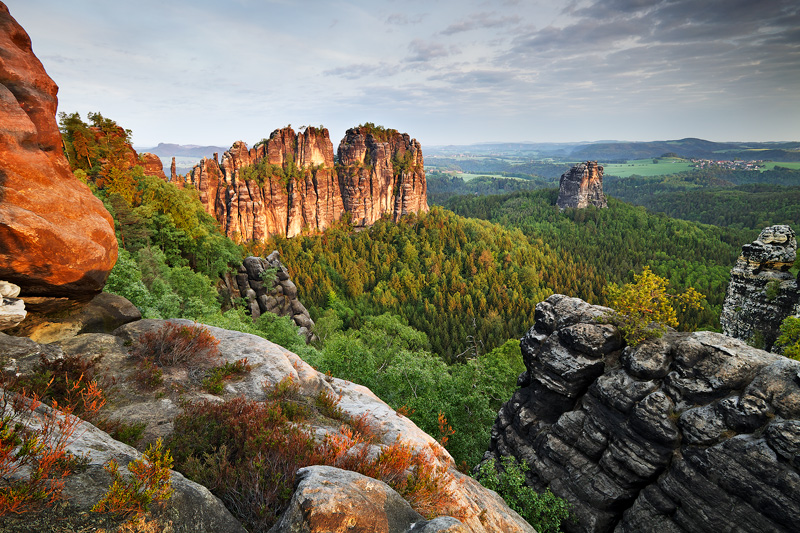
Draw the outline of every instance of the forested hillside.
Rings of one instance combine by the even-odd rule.
[[[594,303],[605,303],[603,289],[608,282],[618,283],[630,281],[632,274],[647,265],[657,274],[670,280],[677,288],[692,286],[708,297],[705,310],[681,317],[681,322],[688,327],[719,327],[719,317],[731,266],[739,255],[742,243],[751,241],[758,232],[696,224],[649,212],[609,197],[609,209],[565,209],[562,213],[554,206],[557,190],[523,191],[503,196],[453,198],[447,206],[459,215],[478,218],[498,223],[505,227],[520,229],[532,243],[544,243],[559,256],[578,263],[576,270],[582,279],[573,283],[579,288],[570,294]]]
[[[773,224],[786,224],[797,226],[800,221],[800,171],[777,167],[763,172],[710,169],[682,173],[666,176],[617,178],[610,176],[605,179],[605,189],[608,194],[628,202],[644,206],[650,210],[665,213],[673,217],[710,224],[757,230]]]

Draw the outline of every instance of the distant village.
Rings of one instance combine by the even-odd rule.
[[[751,161],[738,160],[733,161],[725,160],[691,159],[692,167],[702,169],[716,168],[742,170],[759,170],[762,165],[763,167],[763,160],[749,160]]]

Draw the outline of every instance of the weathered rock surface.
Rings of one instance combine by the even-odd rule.
[[[521,342],[527,371],[520,377],[520,388],[499,412],[486,458],[512,455],[531,466],[527,483],[538,490],[549,489],[572,503],[575,521],[566,525],[567,531],[795,531],[800,515],[800,362],[759,350],[731,337],[711,332],[679,333],[673,331],[635,347],[623,347],[615,328],[603,322],[604,309],[564,295],[554,295],[537,306],[535,324]]]
[[[780,334],[779,327],[783,319],[799,311],[800,291],[796,278],[788,271],[795,261],[797,245],[795,233],[788,225],[775,225],[764,229],[755,241],[742,247],[742,253],[731,271],[731,278],[727,291],[720,320],[724,333],[731,336],[771,350],[775,341]]]
[[[144,152],[138,155],[139,163],[142,167],[145,174],[158,177],[166,181],[167,177],[164,171],[162,160],[156,155],[148,152]]]
[[[86,458],[86,465],[77,472],[66,477],[63,495],[73,507],[82,512],[87,512],[105,495],[112,483],[112,476],[102,467],[113,459],[119,464],[123,473],[127,471],[125,467],[132,461],[141,459],[141,455],[136,449],[115,440],[107,434],[87,422],[81,422],[67,446],[68,451],[77,456]],[[154,512],[163,522],[172,521],[172,531],[189,533],[200,532],[216,533],[220,531],[242,533],[246,531],[226,508],[221,501],[206,488],[186,478],[178,472],[172,471],[171,480],[174,493],[162,510]],[[36,430],[49,417],[61,417],[65,415],[41,404],[25,422],[26,426]]]
[[[227,382],[221,397],[225,399],[240,396],[256,400],[264,399],[264,386],[273,386],[289,376],[300,388],[300,394],[312,401],[322,390],[340,399],[338,406],[348,415],[354,418],[365,415],[380,438],[371,453],[378,453],[379,447],[393,444],[400,440],[416,449],[430,452],[434,461],[451,476],[447,490],[453,495],[454,507],[463,518],[462,525],[465,531],[480,532],[533,532],[532,528],[494,493],[484,488],[475,480],[458,472],[446,450],[409,420],[397,413],[365,387],[319,373],[294,353],[257,336],[206,326],[209,332],[220,341],[219,347],[223,361],[232,363],[246,357],[252,368],[243,378]],[[182,412],[181,402],[205,399],[220,399],[205,392],[201,386],[203,374],[191,373],[187,368],[164,368],[164,385],[155,392],[144,392],[134,382],[135,366],[128,356],[128,348],[143,333],[163,326],[164,320],[138,320],[121,326],[113,334],[85,333],[51,344],[39,344],[27,338],[13,337],[0,333],[0,363],[11,372],[27,373],[31,371],[42,355],[48,359],[80,354],[85,357],[98,358],[97,372],[114,384],[115,396],[109,417],[123,420],[129,424],[142,422],[146,425],[143,439],[146,443],[171,434],[175,417]],[[446,517],[441,517],[413,531],[460,531],[457,521]],[[314,420],[314,430],[317,435],[340,431],[341,421]],[[180,324],[191,325],[189,320],[171,320]],[[368,496],[352,494],[355,499]],[[303,512],[312,512],[307,506]]]
[[[338,159],[341,166],[339,175],[345,210],[352,214],[353,225],[369,226],[385,214],[390,214],[395,221],[404,214],[427,211],[427,185],[424,172],[424,163],[420,144],[407,134],[401,134],[394,130],[387,130],[383,136],[363,127],[348,129],[338,148]]]
[[[141,312],[126,299],[118,295],[102,292],[87,302],[67,300],[55,312],[47,307],[41,310],[35,298],[31,298],[31,311],[25,322],[6,331],[11,335],[28,337],[35,342],[46,344],[67,339],[83,333],[109,333],[124,324],[141,319]],[[46,303],[53,303],[48,299]]]
[[[345,212],[352,212],[356,225],[371,224],[384,214],[390,214],[395,220],[405,213],[427,210],[426,186],[420,145],[406,135],[395,133],[387,142],[377,142],[372,135],[357,129],[348,130],[348,135],[339,147],[339,157],[343,167],[338,170],[334,165],[334,153],[328,130],[310,127],[299,133],[289,127],[273,131],[270,138],[250,149],[239,140],[219,158],[203,159],[189,174],[189,183],[199,191],[201,201],[208,212],[216,218],[228,236],[241,241],[261,240],[273,235],[295,236],[305,230],[322,231],[341,218]]]
[[[460,522],[451,517],[427,521],[387,484],[354,472],[326,466],[313,466],[299,469],[297,485],[288,508],[277,524],[270,529],[270,533],[292,533],[299,532],[320,533],[334,531],[347,531],[369,533],[400,533],[424,531],[428,533],[441,532],[467,532]]]
[[[62,152],[60,134],[56,123],[57,87],[33,53],[29,36],[10,15],[6,6],[0,3],[0,155],[0,278],[21,286],[21,296],[37,295],[81,297],[99,292],[116,260],[117,248],[113,220],[100,201],[94,197],[88,187],[74,177]]]
[[[16,298],[20,291],[18,286],[4,281],[0,281],[0,331],[12,328],[20,323],[27,315],[24,303],[21,299]]]
[[[279,316],[289,316],[300,329],[299,333],[310,342],[313,337],[312,329],[314,324],[308,311],[297,297],[297,288],[290,278],[288,271],[280,260],[280,255],[278,251],[273,251],[267,258],[253,257],[246,257],[239,269],[236,278],[236,282],[240,296],[248,299],[248,307],[254,320],[258,318],[262,313],[270,312]],[[262,276],[267,269],[274,269],[275,273],[274,279],[267,283]]]
[[[559,193],[557,201],[558,207],[562,209],[569,207],[576,208],[584,208],[591,205],[601,208],[607,208],[607,202],[602,188],[603,172],[603,167],[598,165],[596,161],[588,161],[574,166],[560,177]]]

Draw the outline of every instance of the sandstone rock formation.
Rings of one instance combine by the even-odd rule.
[[[618,330],[601,319],[606,309],[561,295],[553,295],[536,307],[536,323],[521,341],[526,370],[519,378],[520,388],[499,412],[486,458],[512,455],[531,466],[527,482],[540,491],[547,487],[572,503],[575,521],[566,525],[566,531],[619,532],[662,531],[795,531],[800,517],[800,362],[750,347],[737,339],[711,332],[681,333],[670,331],[663,338],[650,340],[636,347],[623,347]]]
[[[27,313],[25,310],[24,301],[15,297],[19,295],[20,288],[16,285],[4,281],[0,281],[0,331],[9,329],[19,324],[26,317]]]
[[[607,202],[602,188],[603,168],[594,161],[589,161],[574,166],[560,177],[559,192],[557,203],[558,207],[562,209],[569,207],[576,208],[584,208],[591,205],[601,208],[607,208]]]
[[[420,144],[407,134],[401,134],[394,130],[384,130],[363,126],[347,130],[345,137],[340,143],[338,149],[338,159],[341,166],[339,175],[345,210],[352,214],[352,220],[355,225],[367,226],[373,224],[384,214],[390,214],[395,221],[406,213],[427,211],[427,187],[424,171],[424,163]]]
[[[340,219],[345,212],[352,212],[355,225],[369,225],[386,213],[396,219],[406,213],[427,210],[426,186],[419,143],[395,131],[389,139],[380,142],[363,128],[350,130],[339,148],[340,169],[335,168],[333,148],[327,129],[309,127],[298,134],[288,127],[273,131],[270,137],[250,149],[239,140],[221,158],[203,159],[189,174],[189,181],[199,192],[201,201],[208,212],[216,218],[228,236],[240,241],[261,240],[273,235],[294,236],[304,230],[321,231]]]
[[[113,458],[125,471],[124,466],[132,461],[141,459],[141,455],[136,449],[115,440],[107,434],[87,422],[82,422],[74,433],[78,438],[68,441],[67,450],[74,455],[86,459],[85,466],[65,478],[64,494],[74,514],[87,513],[105,495],[112,483],[111,475],[103,468]],[[216,532],[246,533],[244,529],[225,507],[222,502],[205,487],[185,478],[182,474],[171,470],[171,482],[174,493],[163,510],[155,513],[162,523],[172,522],[171,531],[185,533]],[[41,403],[31,417],[25,421],[27,427],[34,429],[40,427],[48,417],[63,417],[64,415]],[[19,517],[23,523],[27,519],[24,514]],[[13,520],[13,516],[4,519]]]
[[[290,278],[287,268],[280,262],[278,251],[274,251],[265,258],[249,257],[245,259],[239,269],[236,280],[240,295],[248,300],[249,312],[255,321],[262,313],[270,312],[280,316],[289,316],[299,328],[299,333],[310,341],[312,337],[311,331],[314,325],[309,313],[297,296],[297,288]],[[263,274],[270,269],[274,271],[274,278],[266,284]]]
[[[461,525],[453,518],[441,517],[414,531],[464,531],[485,533],[499,531],[532,533],[533,529],[494,493],[484,488],[475,480],[458,472],[447,451],[407,418],[398,414],[365,387],[319,373],[295,354],[260,337],[213,327],[206,328],[218,341],[223,362],[231,363],[246,356],[252,370],[240,379],[225,383],[222,399],[238,397],[262,401],[265,386],[273,386],[289,377],[299,386],[299,396],[311,402],[323,391],[340,400],[338,405],[346,415],[355,418],[365,415],[380,439],[371,446],[371,453],[377,454],[381,447],[401,441],[418,450],[430,450],[436,465],[451,475],[447,490],[453,497],[453,504],[464,517]],[[166,437],[172,432],[174,419],[182,410],[181,403],[210,398],[200,385],[200,378],[181,368],[164,368],[164,386],[160,391],[146,392],[133,383],[138,370],[128,355],[129,347],[144,333],[163,326],[164,320],[138,320],[119,327],[113,334],[85,333],[51,344],[41,345],[27,338],[13,337],[0,333],[0,367],[14,373],[29,373],[42,356],[49,359],[67,356],[101,357],[96,371],[115,382],[115,397],[108,416],[132,424],[145,423],[144,440],[150,442],[159,437]],[[298,498],[304,516],[322,515],[324,510],[315,511],[316,504],[302,504],[309,492],[325,490],[325,483],[310,487],[307,481]],[[372,483],[351,486],[350,501],[370,500],[379,482],[372,479]],[[318,418],[310,422],[318,437],[341,430],[341,422]],[[100,483],[89,490],[94,494],[104,490],[103,477],[98,482],[83,478],[83,483]],[[193,325],[189,320],[171,320],[179,324]],[[328,508],[336,502],[319,502]],[[86,447],[79,439],[74,445]],[[356,522],[361,517],[349,516]],[[388,531],[397,531],[393,525]]]
[[[156,176],[166,181],[167,178],[163,168],[163,164],[161,160],[157,155],[148,152],[144,152],[138,155],[139,163],[142,167],[145,175]]]
[[[404,533],[408,532],[443,533],[460,533],[468,531],[459,521],[451,517],[441,517],[432,521],[427,521],[387,484],[354,472],[326,466],[312,466],[299,470],[297,487],[287,510],[276,525],[271,528],[270,533],[292,533],[300,531],[311,533],[321,533],[333,531],[360,531],[374,533]]]
[[[81,297],[99,292],[116,260],[117,248],[113,220],[100,201],[92,195],[88,187],[73,177],[61,147],[61,137],[56,123],[57,87],[33,53],[29,36],[10,15],[5,5],[0,4],[0,244],[0,278],[19,285],[23,297],[31,295]]]
[[[787,316],[797,313],[800,300],[800,290],[796,279],[789,271],[795,260],[797,247],[795,233],[788,225],[775,225],[764,229],[755,241],[742,247],[742,253],[731,271],[731,278],[724,302],[720,320],[724,333],[731,336],[770,350],[780,333],[779,326]]]

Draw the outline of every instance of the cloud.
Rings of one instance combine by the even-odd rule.
[[[427,14],[423,13],[416,14],[410,17],[403,13],[393,13],[388,16],[386,20],[386,24],[394,25],[403,26],[411,24],[419,24],[423,22]]]
[[[495,12],[490,13],[475,13],[457,22],[452,24],[440,33],[447,35],[451,35],[468,31],[479,29],[497,28],[516,25],[520,23],[522,19],[519,15],[499,16]]]
[[[438,58],[443,58],[452,54],[443,44],[430,41],[426,41],[418,38],[413,40],[409,43],[408,48],[411,54],[405,58],[405,62],[428,62]]]
[[[336,76],[348,79],[357,79],[376,76],[385,77],[393,75],[399,71],[398,67],[384,62],[374,64],[368,64],[364,63],[356,64],[352,64],[323,71],[323,74],[327,76]]]

